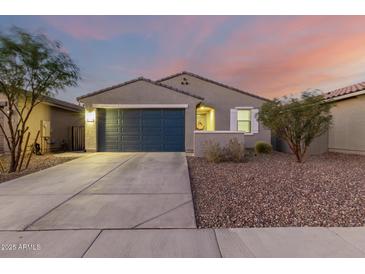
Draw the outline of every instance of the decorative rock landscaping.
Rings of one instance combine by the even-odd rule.
[[[297,163],[292,155],[276,152],[269,155],[253,156],[245,163],[208,163],[204,158],[188,157],[188,161],[194,201],[197,224],[199,228],[236,227],[276,227],[299,226],[363,226],[365,222],[365,156],[330,153],[317,156],[311,156],[304,164]]]

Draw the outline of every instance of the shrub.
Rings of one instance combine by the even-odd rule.
[[[218,143],[210,140],[206,142],[205,147],[205,151],[204,155],[208,162],[212,162],[217,163],[221,162],[223,159],[223,153],[222,149]]]
[[[223,149],[223,156],[225,161],[240,162],[244,161],[245,149],[243,144],[239,142],[237,138],[235,138],[230,140],[227,146]]]
[[[272,152],[272,145],[268,143],[262,141],[258,141],[257,143],[256,141],[255,148],[255,152],[259,154],[261,153],[266,154],[268,154]]]

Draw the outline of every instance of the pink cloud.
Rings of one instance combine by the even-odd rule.
[[[329,89],[350,83],[353,78],[358,79],[363,73],[365,79],[365,16],[254,16],[228,28],[222,39],[215,39],[215,43],[208,42],[210,38],[220,37],[219,28],[233,18],[232,17],[218,16],[189,16],[125,17],[121,20],[115,16],[71,17],[50,16],[45,18],[48,24],[78,39],[107,40],[123,34],[132,33],[154,38],[159,47],[158,53],[146,62],[139,61],[135,67],[125,64],[113,65],[109,68],[127,75],[143,75],[155,79],[184,70],[190,70],[226,83],[264,96],[271,97],[302,91],[308,88],[322,88]]]
[[[300,17],[264,25],[264,22],[260,22],[252,28],[250,32],[234,33],[230,39],[219,47],[212,49],[207,53],[205,67],[210,69],[211,75],[239,86],[243,89],[255,90],[261,94],[270,97],[278,96],[288,93],[301,91],[306,89],[324,86],[329,87],[328,83],[332,82],[334,86],[338,80],[358,74],[365,71],[364,67],[356,67],[357,71],[352,70],[354,63],[365,62],[365,33],[361,30],[361,26],[365,26],[365,17]],[[213,68],[211,60],[220,65]],[[263,37],[262,42],[256,37]],[[264,42],[267,38],[270,42]]]

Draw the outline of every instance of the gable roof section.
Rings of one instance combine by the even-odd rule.
[[[364,92],[365,94],[365,82],[361,82],[361,83],[354,84],[346,87],[337,89],[326,93],[325,96],[326,99],[331,100],[337,100],[342,98],[346,98],[353,97],[359,95],[359,92]]]
[[[204,100],[204,98],[190,93],[173,87],[147,79],[143,77],[141,77],[128,81],[122,83],[92,92],[82,96],[78,97],[77,98],[78,102],[81,99],[85,98],[99,94],[130,84],[138,81],[142,81],[150,83],[154,85],[155,85],[166,88],[171,90],[188,96],[193,97],[200,100]]]
[[[231,86],[209,79],[193,73],[185,71],[182,71],[182,72],[174,74],[158,80],[156,82],[160,83],[161,82],[180,76],[185,75],[183,74],[193,77],[197,78],[204,81],[209,82],[216,85],[232,90],[240,93],[266,101],[270,101],[269,99],[250,93]]]

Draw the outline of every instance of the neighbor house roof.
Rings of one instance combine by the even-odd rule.
[[[138,81],[144,81],[152,84],[155,85],[166,88],[179,93],[196,98],[202,100],[204,100],[204,98],[185,91],[157,82],[151,80],[143,77],[140,77],[135,79],[128,81],[112,86],[102,89],[95,91],[79,97],[77,97],[77,101],[78,100],[92,96],[103,93],[110,90],[124,86]]]
[[[325,94],[325,98],[331,100],[336,100],[344,98],[353,97],[359,95],[359,93],[365,93],[365,82],[361,82],[361,83],[354,84],[346,87],[341,88],[328,92]]]
[[[84,109],[82,107],[78,105],[61,100],[52,97],[46,96],[44,96],[42,102],[48,104],[52,106],[55,106],[64,109],[77,112],[78,112]]]
[[[158,80],[155,82],[159,82],[159,83],[170,79],[173,78],[184,75],[188,75],[199,79],[204,81],[212,83],[220,86],[237,92],[266,101],[270,101],[269,99],[250,93],[231,86],[212,80],[196,74],[190,72],[184,71],[182,71],[182,72],[174,74]]]

